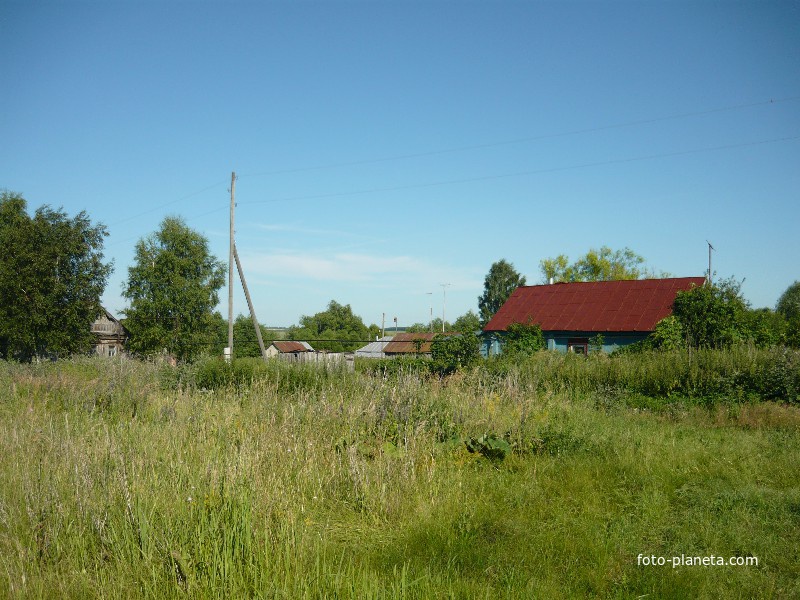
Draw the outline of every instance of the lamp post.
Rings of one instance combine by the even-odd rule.
[[[450,286],[450,283],[444,283],[440,284],[443,288],[443,302],[442,333],[445,333],[445,324],[446,320],[445,316],[446,302],[446,287]]]
[[[433,331],[433,323],[432,325],[433,315],[432,298],[433,292],[428,292],[425,294],[429,296],[430,310],[429,327],[431,334]]]

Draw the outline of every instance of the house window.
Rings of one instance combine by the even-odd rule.
[[[567,345],[567,351],[577,354],[588,355],[588,338],[569,338]]]

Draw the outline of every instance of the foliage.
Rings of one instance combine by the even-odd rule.
[[[424,323],[418,322],[406,327],[404,332],[411,333],[417,333],[438,332],[442,332],[442,323],[441,318],[435,318],[429,323]],[[446,330],[451,330],[451,325],[448,321],[446,324]]]
[[[218,292],[225,282],[225,265],[209,253],[208,242],[205,237],[189,228],[181,218],[166,217],[158,231],[136,243],[135,261],[128,271],[128,281],[124,284],[123,296],[130,301],[130,308],[125,311],[127,318],[125,324],[131,334],[130,349],[139,355],[154,355],[165,350],[182,361],[193,360],[211,347],[215,334],[214,308],[218,302]]]
[[[455,320],[450,329],[452,331],[467,334],[473,334],[477,331],[481,331],[481,322],[479,316],[474,311],[470,310],[468,312],[460,316]]]
[[[303,341],[315,340],[310,343],[315,349],[336,352],[353,351],[364,345],[367,340],[373,339],[380,334],[379,328],[374,325],[367,327],[359,316],[353,314],[350,304],[342,305],[332,299],[326,310],[311,316],[302,316],[299,325],[290,327],[287,333],[287,339]]]
[[[474,371],[443,380],[410,376],[389,379],[348,373],[298,384],[291,393],[279,383],[296,364],[245,385],[167,392],[158,388],[159,367],[136,361],[79,360],[27,365],[0,363],[0,558],[0,598],[405,598],[735,598],[798,597],[797,540],[800,535],[800,408],[777,402],[725,403],[705,409],[674,398],[655,408],[630,408],[638,398],[607,387],[584,392],[589,373],[650,371],[687,359],[661,352],[628,361],[587,360],[544,351],[527,358],[524,366],[498,378]],[[637,565],[639,553],[668,557],[679,555],[758,557],[759,567],[680,568]],[[721,364],[730,360],[729,377],[750,360],[766,367],[760,356],[780,356],[780,352],[732,349],[692,352],[692,365],[721,372]],[[462,439],[485,445],[507,441],[504,460],[488,461],[466,447]],[[558,369],[573,385],[538,384],[536,378]]]
[[[788,321],[786,327],[786,345],[793,348],[800,348],[800,315]]]
[[[480,356],[478,338],[472,333],[455,335],[441,334],[435,336],[431,346],[432,369],[436,374],[444,375],[452,373],[460,369],[469,368],[477,362]]]
[[[256,385],[273,388],[283,393],[310,392],[320,392],[335,382],[339,381],[346,375],[341,367],[327,364],[289,364],[279,360],[271,360],[265,361],[260,358],[251,358],[235,359],[229,362],[217,357],[205,357],[197,362],[193,380],[187,383],[199,389],[213,390],[218,389],[242,389]]]
[[[787,330],[788,326],[787,321],[782,314],[766,308],[749,310],[746,315],[745,324],[749,337],[756,346],[763,347],[768,347],[784,345],[787,340]]]
[[[395,378],[400,376],[407,375],[417,378],[422,378],[430,374],[432,361],[425,355],[411,354],[413,355],[403,355],[392,358],[375,359],[371,358],[356,359],[355,367],[356,371],[374,376],[380,376],[384,378],[390,377]]]
[[[749,333],[747,322],[748,306],[741,293],[741,284],[731,278],[714,283],[695,287],[691,290],[678,292],[673,307],[673,313],[680,323],[686,335],[688,344],[693,347],[719,348],[748,339]]]
[[[797,321],[800,317],[800,281],[795,281],[782,294],[777,303],[775,310],[789,321]]]
[[[733,345],[723,349],[663,350],[654,351],[645,347],[636,352],[621,350],[599,360],[587,360],[569,353],[541,352],[515,360],[485,361],[477,371],[490,379],[501,379],[512,376],[521,388],[529,393],[572,392],[605,396],[622,394],[643,396],[650,399],[683,398],[693,403],[712,405],[719,402],[726,403],[765,399],[800,404],[800,352],[784,348],[756,348],[751,345]],[[488,385],[482,379],[480,385]]]
[[[638,279],[646,275],[646,271],[641,267],[645,264],[645,259],[628,248],[615,251],[606,246],[602,246],[600,250],[590,249],[587,254],[570,264],[567,256],[562,254],[554,258],[543,259],[540,263],[540,267],[545,283],[551,279],[557,282],[576,282],[622,280]]]
[[[603,351],[605,339],[603,334],[598,332],[598,333],[588,339],[588,348],[591,353],[598,353]]]
[[[680,320],[672,314],[659,321],[656,325],[654,331],[651,336],[652,343],[655,348],[668,351],[674,350],[685,347],[686,336]]]
[[[493,433],[491,434],[484,434],[476,438],[472,436],[465,441],[465,446],[470,453],[478,453],[490,460],[495,461],[502,461],[507,455],[511,453],[512,448],[508,441]]]
[[[40,357],[89,352],[94,340],[90,325],[101,313],[100,299],[112,269],[111,265],[103,262],[103,240],[107,233],[103,225],[93,225],[85,211],[71,218],[62,210],[55,210],[46,205],[37,209],[33,217],[28,216],[26,201],[19,195],[3,191],[0,195],[0,246],[4,249],[0,257],[0,357],[25,361]]]
[[[233,358],[259,358],[261,354],[251,317],[240,314],[234,319],[233,333],[234,343]],[[228,322],[216,311],[213,317],[215,335],[211,350],[212,355],[219,356],[223,354],[224,348],[228,346]],[[260,324],[262,339],[267,348],[277,337],[274,331],[268,330],[265,326]]]
[[[534,323],[529,322],[527,323],[512,323],[506,328],[506,332],[503,338],[503,354],[513,357],[529,355],[545,348],[545,339],[540,326]]]
[[[491,265],[489,273],[485,277],[483,294],[479,297],[478,302],[481,322],[484,326],[494,315],[506,301],[515,289],[526,284],[526,279],[517,272],[511,263],[502,259]]]

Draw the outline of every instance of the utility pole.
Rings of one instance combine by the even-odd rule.
[[[712,283],[712,251],[715,250],[711,243],[707,240],[708,248],[708,282],[710,286]]]
[[[386,312],[382,313],[382,324],[381,328],[382,332],[380,336],[385,337],[385,313]]]
[[[231,361],[233,354],[233,298],[234,248],[234,218],[235,196],[235,181],[236,179],[235,172],[232,172],[231,180],[230,217],[229,256],[228,301],[228,344],[226,360]]]
[[[432,298],[433,292],[428,292],[425,294],[431,297],[429,298],[430,308],[429,329],[432,334],[433,330],[433,315]]]
[[[253,325],[255,329],[257,339],[262,357],[265,361],[268,358],[266,352],[260,328],[246,282],[244,274],[235,245],[234,246],[234,256],[236,265],[243,288],[245,294]]]
[[[445,333],[445,318],[446,296],[446,287],[450,286],[452,284],[446,283],[441,283],[443,284],[439,284],[443,287],[443,310],[442,315],[443,313],[442,322],[442,333]]]

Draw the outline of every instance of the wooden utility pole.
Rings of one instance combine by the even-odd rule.
[[[229,261],[228,310],[228,353],[225,360],[231,360],[233,355],[233,295],[234,251],[235,247],[234,242],[234,218],[235,196],[235,181],[236,179],[235,172],[232,172],[231,180],[230,217]]]
[[[267,360],[267,356],[261,332],[259,323],[256,316],[250,295],[247,286],[244,274],[235,245],[233,251],[236,265],[247,301],[253,325],[254,326],[261,354],[263,359]]]

